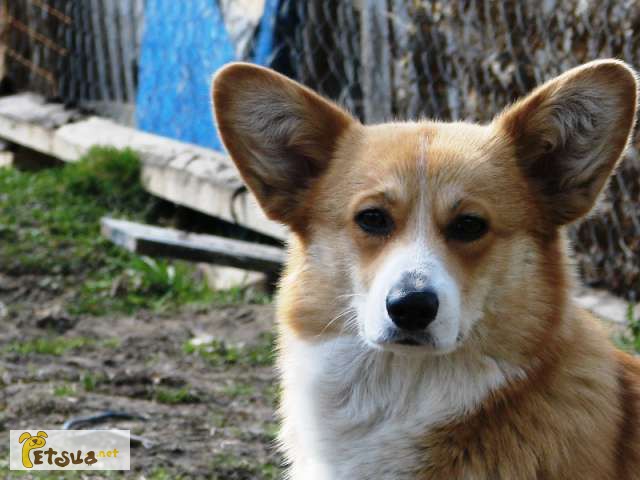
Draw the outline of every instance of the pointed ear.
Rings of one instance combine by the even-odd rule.
[[[271,70],[246,63],[233,63],[219,70],[214,78],[212,96],[217,127],[224,144],[238,168],[243,178],[268,216],[273,219],[287,224],[294,230],[303,230],[305,226],[304,212],[307,194],[314,181],[326,170],[334,154],[338,141],[351,126],[358,123],[350,115],[305,87]]]
[[[513,142],[520,167],[540,200],[545,214],[557,225],[570,223],[589,212],[627,145],[635,122],[637,85],[634,71],[621,61],[603,60],[591,62],[571,70],[539,87],[528,96],[505,111],[494,122]]]

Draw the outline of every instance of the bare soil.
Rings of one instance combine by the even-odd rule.
[[[54,278],[0,275],[0,456],[0,477],[15,478],[8,470],[8,430],[13,429],[59,429],[69,419],[111,411],[125,412],[145,419],[102,421],[83,428],[128,428],[147,443],[132,442],[131,472],[113,476],[95,473],[72,478],[210,478],[231,479],[278,478],[280,459],[274,447],[275,411],[278,393],[273,366],[267,362],[221,357],[207,358],[184,347],[191,339],[210,335],[241,351],[264,342],[265,333],[273,330],[272,306],[242,305],[183,309],[177,313],[163,314],[142,311],[132,316],[114,315],[102,317],[70,316],[63,309],[65,293]],[[62,345],[60,351],[46,352],[49,345]]]

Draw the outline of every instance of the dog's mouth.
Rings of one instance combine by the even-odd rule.
[[[464,341],[464,335],[459,334],[454,345],[450,346],[440,344],[429,332],[423,331],[415,332],[403,330],[393,330],[382,337],[368,343],[377,350],[383,350],[410,355],[420,355],[424,354],[433,355],[439,355],[449,353],[457,349]]]
[[[412,347],[424,347],[426,346],[434,348],[436,347],[436,343],[431,335],[425,332],[415,333],[412,332],[396,331],[389,338],[386,343]]]
[[[426,332],[412,332],[401,330],[394,330],[376,341],[376,348],[389,349],[393,350],[398,348],[402,349],[404,348],[413,350],[426,349],[432,350],[437,349],[436,343],[431,335]]]

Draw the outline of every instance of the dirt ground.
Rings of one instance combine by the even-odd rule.
[[[184,309],[174,314],[159,314],[142,311],[132,316],[72,317],[60,308],[65,296],[54,279],[23,276],[15,277],[0,274],[0,471],[2,478],[19,477],[8,470],[8,430],[21,428],[58,429],[69,419],[111,411],[125,412],[145,419],[110,420],[93,424],[93,428],[123,428],[142,438],[144,442],[132,442],[131,472],[117,475],[93,474],[68,478],[134,478],[158,479],[191,478],[249,479],[278,477],[280,459],[274,447],[276,420],[274,412],[278,394],[271,358],[264,358],[273,327],[273,311],[270,305],[243,305]],[[188,348],[193,338],[205,340],[215,346],[212,351]],[[57,475],[37,478],[67,478],[51,471]]]

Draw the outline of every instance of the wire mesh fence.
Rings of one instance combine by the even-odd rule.
[[[70,106],[86,108],[118,119],[125,123],[132,123],[135,106],[137,79],[137,66],[144,0],[2,0],[4,26],[1,39],[5,47],[5,70],[10,83],[5,88],[27,89],[38,92],[50,99],[60,100]]]
[[[261,61],[346,106],[366,123],[396,118],[414,119],[423,117],[486,122],[499,110],[540,83],[575,65],[598,58],[618,57],[640,69],[640,4],[632,0],[429,0],[241,0],[252,4],[275,5],[270,54]],[[136,72],[145,74],[144,65],[137,71],[143,0],[3,0],[7,15],[2,38],[7,47],[7,69],[28,87],[84,106],[89,100],[131,103],[136,94]],[[637,149],[640,140],[638,136],[612,180],[598,212],[569,230],[580,272],[587,283],[609,289],[631,300],[640,300],[640,157]],[[173,9],[183,13],[167,31],[178,50],[187,51],[200,36],[192,30],[215,8],[224,12],[232,2],[212,0],[197,11],[198,21],[185,21],[184,10],[166,7],[170,22]],[[211,65],[204,57],[184,67],[182,75],[160,86],[168,102],[171,90],[189,91],[190,85],[198,85],[213,72],[198,71],[190,65]],[[236,43],[235,58],[256,59],[256,51],[265,45],[258,40],[266,22],[253,22],[253,35],[247,40],[246,32],[229,38],[242,37],[242,45]],[[153,0],[154,9],[165,8],[161,0]],[[192,123],[209,122],[199,114]],[[196,50],[201,57],[211,54],[205,50]],[[198,80],[189,83],[189,74]]]
[[[618,57],[640,68],[640,6],[637,2],[615,0],[592,2],[577,0],[512,1],[472,0],[443,1],[367,0],[360,2],[331,0],[320,2],[282,2],[278,49],[272,60],[272,66],[343,104],[366,122],[375,122],[396,118],[432,118],[486,122],[505,106],[544,81],[572,67],[597,58]],[[607,288],[631,300],[640,300],[640,160],[638,149],[640,137],[636,136],[632,146],[612,180],[597,212],[569,230],[576,261],[583,278],[588,284]]]

